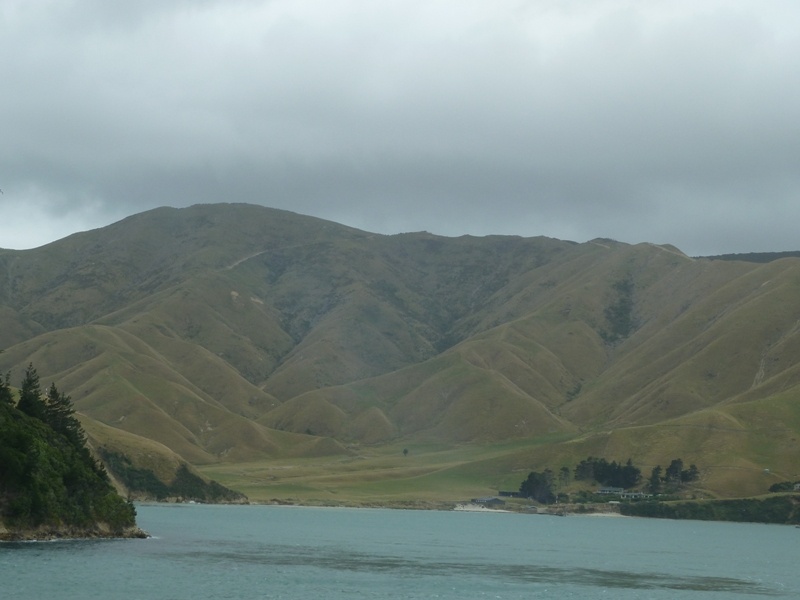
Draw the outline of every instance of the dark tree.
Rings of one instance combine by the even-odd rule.
[[[559,486],[564,487],[568,485],[570,481],[571,476],[571,472],[569,468],[565,466],[562,466],[559,472]]]
[[[662,467],[658,465],[652,469],[648,485],[649,492],[652,494],[656,494],[660,493],[661,489],[661,481]]]
[[[17,407],[21,411],[40,420],[45,421],[46,417],[46,408],[42,398],[39,377],[37,371],[30,363],[26,370],[24,378],[21,385],[19,401]]]
[[[575,480],[595,480],[595,470],[596,458],[590,457],[587,459],[582,460],[575,468],[574,473]]]
[[[7,373],[5,378],[0,377],[0,404],[14,405],[14,399],[10,384],[10,373]]]
[[[783,481],[785,482],[775,483],[769,487],[769,491],[774,493],[783,492],[788,492],[793,491],[795,483],[788,481]]]
[[[687,482],[696,481],[699,477],[699,470],[695,464],[691,464],[688,470],[681,471],[681,482]]]
[[[671,483],[679,483],[682,481],[683,463],[682,459],[678,458],[679,459],[673,459],[670,464],[667,468],[665,474],[666,480]]]
[[[624,466],[615,461],[609,462],[602,458],[589,457],[578,464],[575,469],[575,480],[593,480],[605,485],[617,487],[627,488],[635,486],[639,481],[641,477],[641,473],[639,469],[634,466],[630,458]]]
[[[636,486],[639,482],[641,478],[641,471],[633,465],[632,460],[629,458],[625,465],[619,469],[619,479],[620,487],[629,488]]]
[[[45,400],[45,421],[56,431],[63,435],[77,448],[83,448],[86,442],[85,435],[79,421],[74,415],[74,409],[70,397],[58,391],[53,382],[48,390]]]
[[[519,489],[521,495],[541,503],[546,504],[555,502],[556,498],[553,492],[553,473],[550,469],[546,469],[543,473],[531,472],[527,478],[521,485]]]

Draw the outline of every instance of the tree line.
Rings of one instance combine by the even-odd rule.
[[[648,491],[654,495],[666,490],[671,491],[683,484],[699,479],[699,470],[695,464],[691,464],[688,469],[684,469],[684,464],[681,458],[671,460],[670,464],[664,471],[660,465],[653,468],[648,483]]]
[[[590,456],[582,460],[571,470],[564,465],[557,473],[548,468],[541,472],[532,471],[521,484],[519,490],[520,495],[544,504],[553,503],[558,499],[557,490],[569,484],[571,476],[577,481],[587,481],[614,488],[629,489],[638,486],[642,480],[641,470],[635,466],[630,458],[623,463]],[[699,469],[693,464],[686,470],[682,459],[673,459],[665,471],[659,464],[653,468],[646,489],[653,494],[658,494],[666,489],[674,490],[678,485],[699,479]]]

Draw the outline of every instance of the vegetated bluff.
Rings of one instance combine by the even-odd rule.
[[[44,381],[56,380],[72,398],[92,441],[129,454],[159,448],[194,464],[345,452],[346,444],[377,444],[401,438],[466,443],[566,433],[584,456],[594,452],[657,460],[664,454],[722,468],[720,478],[769,468],[789,479],[796,476],[800,427],[800,258],[789,257],[766,263],[689,258],[672,246],[624,244],[600,239],[585,243],[504,236],[444,238],[426,233],[379,235],[288,212],[247,205],[200,205],[184,209],[157,209],[32,250],[0,252],[0,370],[18,372],[33,361]]]
[[[104,469],[94,460],[86,446],[82,428],[73,414],[70,399],[52,385],[46,394],[42,394],[35,369],[28,367],[17,404],[7,379],[0,378],[0,540],[17,540],[62,537],[146,537],[136,526],[134,505],[117,494]]]

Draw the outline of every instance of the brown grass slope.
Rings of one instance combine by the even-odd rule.
[[[721,285],[698,296],[694,286],[684,286],[682,282],[695,280],[698,268],[705,271],[709,266],[699,261],[651,287],[642,289],[638,318],[643,325],[614,350],[614,361],[591,385],[587,391],[565,408],[565,414],[584,423],[628,424],[657,422],[725,402],[760,385],[797,365],[800,269],[800,262],[793,260],[774,262],[752,270],[740,267]],[[783,383],[793,385],[800,382],[795,375]],[[762,397],[771,395],[770,389],[764,387]]]
[[[32,361],[45,382],[56,381],[84,416],[114,429],[153,440],[196,465],[291,456],[347,454],[343,444],[440,443],[496,444],[508,440],[542,440],[555,435],[562,441],[497,457],[498,468],[523,468],[516,461],[566,460],[583,452],[628,454],[654,463],[679,455],[745,468],[791,471],[792,443],[799,433],[795,400],[800,380],[800,260],[790,257],[764,264],[690,259],[671,246],[629,245],[601,239],[581,244],[543,238],[487,237],[443,238],[424,233],[381,236],[290,213],[246,205],[207,205],[181,209],[158,209],[33,250],[0,252],[0,369],[18,374]],[[709,485],[725,488],[721,475]],[[716,428],[718,422],[738,425]]]
[[[264,393],[233,374],[218,358],[197,347],[185,349],[190,354],[201,383],[208,372],[218,376],[217,384],[227,380],[234,399],[242,400],[235,413],[216,398],[182,375],[170,362],[171,346],[162,343],[162,352],[158,352],[138,338],[118,329],[93,325],[46,334],[8,351],[8,359],[19,363],[18,355],[36,364],[44,382],[57,381],[60,388],[69,390],[77,411],[102,423],[161,443],[194,464],[203,464],[224,458],[228,460],[248,460],[291,453],[291,447],[299,445],[310,446],[305,436],[265,429],[250,418],[257,413],[246,400]],[[183,352],[176,352],[173,358],[184,360]]]

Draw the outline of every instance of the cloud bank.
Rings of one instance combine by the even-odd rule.
[[[261,0],[112,3],[95,0],[60,2],[5,0],[0,10],[0,71],[4,90],[0,97],[0,200],[4,222],[0,247],[29,248],[151,208],[213,202],[249,202],[313,215],[380,233],[423,230],[445,235],[542,235],[579,241],[605,236],[627,242],[672,243],[690,254],[800,249],[795,223],[800,222],[800,5],[794,2],[716,1],[528,0],[467,1]]]

